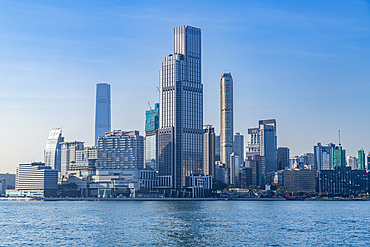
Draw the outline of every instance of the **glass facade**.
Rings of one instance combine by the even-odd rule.
[[[317,170],[329,170],[334,169],[334,151],[335,145],[331,143],[326,146],[324,146],[320,143],[318,143],[314,148],[314,168]]]
[[[357,167],[358,169],[363,170],[365,169],[365,153],[363,149],[359,150],[358,149],[358,154]]]
[[[110,88],[110,84],[104,83],[98,83],[96,89],[96,104],[95,127],[95,145],[97,145],[98,139],[100,137],[106,136],[105,135],[105,133],[111,131],[111,105]]]
[[[340,146],[336,146],[334,150],[334,167],[345,167],[346,165],[346,159],[345,150]]]
[[[61,171],[61,142],[65,141],[63,136],[62,138],[62,129],[60,128],[55,128],[50,131],[47,141],[46,147],[44,151],[44,161],[46,166],[50,166],[52,170],[53,169],[56,170]]]
[[[159,116],[159,103],[155,103],[155,109],[151,109],[146,111],[145,132],[146,133],[145,140],[145,154],[144,152],[145,158],[144,156],[145,162],[145,168],[156,170],[158,169],[157,165],[158,155],[158,138]]]
[[[182,188],[186,186],[185,181],[187,176],[202,174],[203,166],[203,86],[201,83],[201,29],[189,26],[181,26],[174,29],[174,54],[164,58],[160,75],[160,84],[159,134],[158,151],[160,187],[175,188]]]
[[[266,157],[266,172],[275,171],[277,171],[277,146],[276,125],[276,121],[275,119],[271,119],[269,120],[261,120],[259,121],[260,143],[260,155]]]

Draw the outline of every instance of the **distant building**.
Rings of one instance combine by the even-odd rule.
[[[61,171],[61,143],[64,142],[64,137],[62,137],[62,129],[60,128],[55,128],[50,131],[47,141],[46,147],[44,151],[44,161],[46,166],[50,166],[53,170]]]
[[[350,166],[352,170],[358,169],[357,168],[357,158],[354,156],[347,156],[347,165],[349,168]]]
[[[244,161],[244,136],[237,132],[233,137],[233,151],[235,154],[235,155],[239,156],[239,164],[236,165],[240,166],[243,165]]]
[[[96,165],[98,169],[136,169],[140,170],[143,169],[144,157],[144,136],[139,135],[139,131],[127,131],[116,130],[106,133],[105,137],[99,137],[98,144],[98,150],[97,165]]]
[[[254,155],[259,155],[260,153],[260,135],[259,128],[251,128],[249,129],[248,130],[247,140],[246,153],[246,160],[250,160]]]
[[[153,170],[157,171],[158,169],[157,165],[158,161],[158,139],[159,117],[159,103],[156,103],[154,109],[151,109],[146,111],[145,131],[145,165],[144,163],[145,168],[153,169]]]
[[[45,166],[45,163],[41,163],[33,162],[34,163],[20,164],[16,169],[15,191],[12,191],[12,193],[19,193],[14,195],[42,196],[54,196],[58,187],[58,171],[53,169],[49,166]]]
[[[359,150],[358,151],[357,167],[357,168],[361,170],[365,170],[365,153],[363,149]]]
[[[215,161],[220,161],[220,135],[215,135]]]
[[[74,142],[62,142],[61,145],[61,174],[64,175],[66,174],[69,169],[69,166],[72,161],[76,162],[76,154],[78,150],[82,150],[84,147],[84,142],[76,141],[72,141]]]
[[[237,186],[238,182],[237,180],[238,178],[237,174],[238,175],[240,167],[240,157],[234,153],[233,152],[230,156],[230,171],[229,184],[232,185]]]
[[[92,146],[90,147],[85,147],[81,150],[77,150],[76,153],[76,162],[84,162],[93,161],[94,164],[97,160],[98,150],[97,146]]]
[[[248,186],[252,185],[252,168],[250,167],[240,167],[239,174],[239,183],[240,183],[238,187],[250,187]]]
[[[275,171],[274,180],[274,184],[281,186],[283,186],[284,179],[283,179],[284,177],[283,176],[284,170],[280,170],[276,172]]]
[[[220,161],[216,161],[215,164],[215,179],[217,179],[226,184],[230,183],[229,182],[230,169],[224,164],[223,165]]]
[[[15,187],[15,174],[3,173],[1,174],[0,175],[0,179],[4,179],[4,183],[5,183],[7,188],[10,189],[14,189]]]
[[[334,169],[334,151],[335,145],[331,143],[326,146],[324,146],[320,143],[318,143],[314,148],[314,166],[315,170],[329,170]]]
[[[290,151],[288,147],[279,147],[277,150],[277,170],[285,170],[290,168]]]
[[[316,170],[285,170],[283,173],[283,185],[285,190],[292,192],[302,192],[315,191],[316,174]]]
[[[370,151],[367,156],[367,169],[370,170]]]
[[[334,148],[334,167],[345,167],[346,165],[346,157],[345,150],[341,148],[343,147],[340,145]]]
[[[265,186],[266,182],[266,157],[257,155],[253,156],[250,162],[252,170],[252,184],[256,186],[261,186],[261,187]]]
[[[215,139],[214,128],[212,125],[206,124],[207,125],[203,125],[203,171],[204,175],[212,175],[213,178],[215,175],[214,169],[215,163],[214,156],[215,158]]]
[[[300,155],[302,156],[298,156],[290,157],[290,168],[295,169],[302,169],[306,168],[303,166],[305,165],[304,160],[305,162],[304,156]]]
[[[95,144],[96,146],[98,142],[98,138],[101,137],[105,136],[105,133],[111,131],[111,95],[110,84],[106,83],[98,83],[96,87],[96,100],[95,123]]]

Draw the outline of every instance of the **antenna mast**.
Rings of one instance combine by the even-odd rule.
[[[341,146],[340,135],[340,129],[339,132],[339,146]]]

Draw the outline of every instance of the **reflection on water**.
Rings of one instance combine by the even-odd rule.
[[[313,202],[309,201],[299,202],[286,202],[282,201],[270,202],[205,201],[183,202],[176,201],[118,202],[26,202],[0,201],[0,233],[1,245],[7,246],[14,245],[27,245],[110,246],[160,245],[179,246],[242,246],[251,245],[255,246],[332,245],[354,245],[365,246],[370,244],[368,229],[370,218],[367,213],[370,209],[370,202]]]

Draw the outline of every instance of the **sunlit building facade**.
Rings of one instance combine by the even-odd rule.
[[[96,100],[95,123],[95,145],[97,145],[98,139],[100,137],[105,136],[105,133],[111,131],[111,95],[110,84],[106,83],[98,83],[96,89]]]
[[[145,162],[144,167],[149,169],[156,170],[158,169],[157,165],[158,159],[158,138],[159,116],[159,103],[156,103],[154,109],[151,109],[146,111],[145,131]]]
[[[59,171],[61,171],[61,144],[64,140],[64,137],[62,137],[62,129],[60,128],[55,128],[50,131],[50,132],[48,137],[46,146],[44,152],[44,161],[46,166],[50,166],[52,170],[53,169]]]

